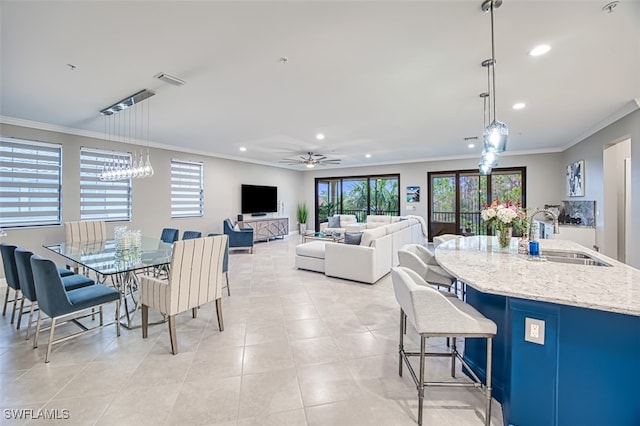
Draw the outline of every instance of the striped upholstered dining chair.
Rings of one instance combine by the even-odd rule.
[[[224,255],[228,237],[224,235],[178,241],[174,242],[168,280],[160,279],[151,275],[142,275],[140,285],[140,301],[142,308],[142,330],[143,338],[147,338],[148,330],[148,311],[149,307],[153,308],[168,316],[169,332],[172,351],[174,355],[178,353],[175,316],[180,313],[191,309],[195,319],[198,307],[208,302],[215,301],[218,323],[221,332],[224,328],[222,316],[221,295]]]

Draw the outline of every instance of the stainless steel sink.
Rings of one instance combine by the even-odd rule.
[[[569,264],[593,266],[600,266],[609,267],[612,265],[580,252],[571,252],[551,250],[545,250],[540,252],[541,258],[552,262]]]

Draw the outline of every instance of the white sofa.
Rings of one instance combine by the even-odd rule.
[[[398,265],[398,251],[403,245],[412,243],[423,244],[426,238],[422,224],[417,218],[402,219],[390,217],[389,222],[393,222],[362,231],[362,237],[359,245],[318,241],[314,241],[298,245],[296,249],[295,264],[297,268],[323,272],[328,276],[340,278],[372,284],[376,282],[390,271],[392,266]]]
[[[366,225],[358,223],[355,215],[344,214],[334,215],[334,217],[339,217],[340,227],[328,227],[328,222],[320,223],[320,232],[323,232],[327,234],[338,233],[343,234],[346,232],[357,232],[366,229]]]

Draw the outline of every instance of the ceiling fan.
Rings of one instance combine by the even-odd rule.
[[[289,165],[304,164],[308,168],[313,168],[317,165],[335,165],[340,164],[341,159],[329,159],[324,155],[311,152],[307,152],[306,156],[304,155],[300,155],[299,158],[287,159],[280,160],[279,163],[287,164]]]

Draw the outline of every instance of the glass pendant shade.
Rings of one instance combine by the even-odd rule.
[[[480,174],[483,175],[490,175],[492,171],[492,167],[489,165],[485,164],[482,162],[481,161],[478,165]]]
[[[499,155],[497,152],[491,152],[483,151],[482,153],[481,160],[481,164],[483,164],[487,165],[492,168],[497,166],[498,165]]]
[[[493,152],[500,153],[505,151],[509,132],[506,124],[496,120],[495,120],[483,130],[483,138],[484,150],[488,152]]]

